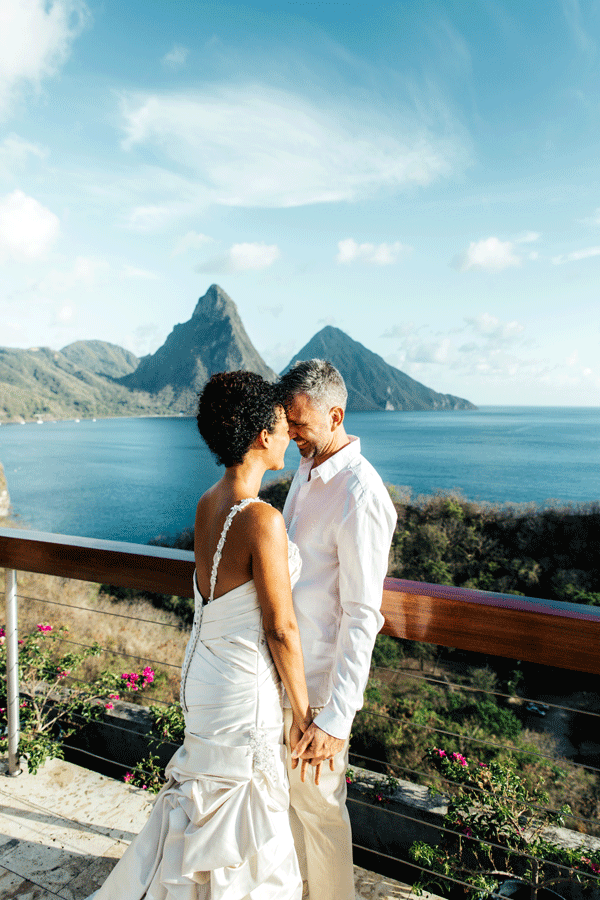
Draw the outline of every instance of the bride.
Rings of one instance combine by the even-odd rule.
[[[168,781],[159,794],[148,821],[93,899],[102,900],[299,900],[303,891],[288,818],[288,791],[285,767],[280,681],[284,685],[295,715],[291,742],[294,747],[311,722],[300,640],[292,604],[291,583],[300,573],[298,548],[288,542],[282,514],[256,497],[265,471],[282,469],[289,440],[287,421],[274,386],[253,373],[240,371],[214,374],[199,397],[198,427],[205,442],[225,469],[224,476],[199,499],[195,524],[195,617],[182,668],[181,701],[185,719],[185,739],[165,769]]]

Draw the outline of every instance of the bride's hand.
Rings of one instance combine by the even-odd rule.
[[[303,736],[303,731],[294,720],[291,725],[289,738],[290,750],[293,751]],[[291,768],[294,769],[297,767],[299,762],[301,762],[301,771],[300,776],[303,784],[305,781],[307,767],[312,761],[308,758],[306,759],[292,756],[291,761]],[[319,785],[321,762],[315,766],[315,783]]]

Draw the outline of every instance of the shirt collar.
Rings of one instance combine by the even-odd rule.
[[[311,471],[313,459],[301,459],[300,469],[306,481],[311,473],[311,480],[318,476],[325,484],[339,472],[346,467],[356,458],[360,455],[360,439],[352,435],[348,435],[349,443]]]

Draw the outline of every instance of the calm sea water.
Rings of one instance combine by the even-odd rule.
[[[192,524],[198,496],[219,477],[220,470],[202,443],[193,418],[141,418],[1,426],[0,431],[0,460],[4,466],[13,507],[22,524],[42,531],[144,543],[160,534],[172,535]],[[600,500],[600,408],[484,407],[474,412],[348,413],[347,430],[361,438],[363,452],[388,483],[409,488],[413,496],[458,489],[466,498],[485,501],[548,504],[575,503]],[[300,456],[293,443],[286,454],[286,468],[295,470]]]

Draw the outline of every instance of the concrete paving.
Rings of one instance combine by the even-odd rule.
[[[64,761],[50,760],[34,776],[26,772],[15,778],[8,777],[6,763],[0,760],[0,899],[9,900],[82,900],[99,887],[147,818],[153,800],[146,792]],[[409,886],[355,866],[356,900],[407,900],[411,892]]]

